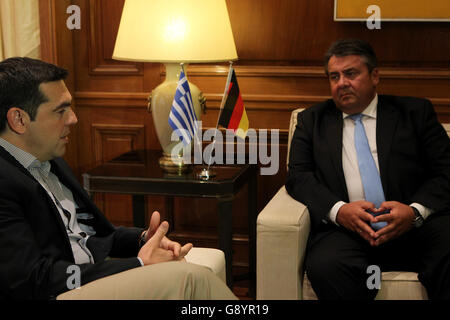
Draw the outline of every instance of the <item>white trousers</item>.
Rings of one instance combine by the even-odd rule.
[[[211,300],[236,300],[236,297],[223,281],[207,268],[196,264],[174,261],[136,268],[106,277],[89,283],[76,289],[69,291],[58,296],[56,300]]]

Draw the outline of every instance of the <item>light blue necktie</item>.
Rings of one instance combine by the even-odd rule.
[[[385,201],[385,198],[379,173],[372,155],[370,149],[368,141],[364,127],[361,121],[362,117],[362,114],[356,114],[349,116],[355,123],[354,138],[359,168],[365,195],[365,200],[373,203],[377,209],[380,207],[381,203]],[[371,224],[373,229],[377,230],[387,225],[385,221]]]

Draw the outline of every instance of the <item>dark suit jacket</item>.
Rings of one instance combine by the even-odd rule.
[[[386,200],[409,204],[416,202],[436,211],[433,215],[450,212],[450,140],[442,126],[438,121],[432,105],[428,100],[416,98],[379,95],[377,110],[376,139],[380,173]],[[337,228],[331,221],[326,224],[322,221],[335,203],[341,200],[347,202],[349,201],[342,165],[342,138],[343,122],[342,113],[335,105],[334,100],[328,100],[299,113],[297,126],[291,144],[289,163],[289,170],[286,183],[287,192],[295,199],[305,204],[309,209],[311,220],[312,237],[318,232]]]
[[[50,299],[67,290],[66,281],[73,273],[67,273],[67,268],[75,263],[67,233],[57,208],[45,190],[21,164],[0,146],[0,299]],[[95,263],[79,265],[81,272],[81,285],[97,279],[140,266],[139,261],[136,257],[139,249],[138,242],[141,230],[136,228],[115,228],[96,207],[78,183],[67,164],[61,159],[51,160],[52,171],[59,177],[61,182],[71,190],[78,205],[94,215],[93,226],[97,234],[88,240],[87,244],[94,257]],[[104,261],[107,256],[124,258]]]

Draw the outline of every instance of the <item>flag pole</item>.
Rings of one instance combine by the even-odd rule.
[[[220,117],[222,113],[225,102],[227,100],[230,82],[231,82],[232,69],[233,61],[229,61],[229,70],[228,74],[225,88],[224,92],[219,111],[219,115],[217,119],[215,130],[213,138],[213,144],[211,149],[211,153],[209,157],[209,159],[207,163],[208,165],[206,169],[204,168],[198,175],[199,178],[203,180],[207,180],[211,177],[215,177],[215,173],[211,170],[210,170],[212,154],[212,151],[215,150],[216,141],[216,137],[218,130],[218,128]]]
[[[194,133],[193,141],[196,141],[198,145],[200,151],[201,150],[202,150],[200,141],[198,140],[200,139],[196,139],[197,135],[197,132]],[[188,83],[189,85],[189,81],[188,81],[186,73],[184,67],[184,63],[182,62],[180,63],[181,69],[182,71],[185,76]],[[195,108],[193,111],[195,115]],[[192,95],[191,98],[192,100]],[[192,103],[193,105],[193,100]]]

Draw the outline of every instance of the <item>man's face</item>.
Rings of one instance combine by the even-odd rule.
[[[329,79],[332,97],[337,107],[342,111],[348,114],[360,113],[366,108],[375,96],[376,91],[376,87],[379,81],[378,68],[374,68],[370,74],[361,56],[354,55],[340,57],[332,56],[328,63],[328,69]]]
[[[39,88],[43,94],[47,97],[48,101],[41,104],[38,108],[35,120],[30,122],[26,135],[26,139],[27,151],[35,156],[38,160],[42,162],[50,160],[54,158],[63,156],[66,150],[66,145],[69,141],[68,136],[70,132],[69,126],[77,123],[77,118],[71,107],[72,98],[63,81],[42,83]]]

